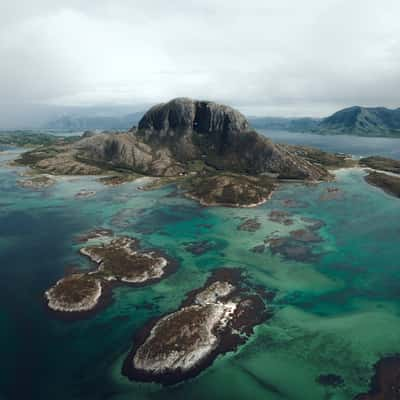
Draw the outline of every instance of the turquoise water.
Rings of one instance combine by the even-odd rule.
[[[3,367],[0,376],[0,398],[11,399],[179,399],[351,399],[354,395],[367,389],[373,365],[382,355],[400,352],[400,270],[399,225],[400,201],[365,183],[362,171],[355,169],[338,171],[337,182],[310,186],[298,185],[282,186],[267,204],[251,209],[203,208],[179,195],[173,196],[174,187],[147,192],[138,190],[139,183],[130,183],[117,187],[105,187],[92,178],[60,178],[55,186],[40,192],[19,188],[15,183],[23,169],[5,167],[4,163],[16,155],[9,152],[0,155],[0,351]],[[122,361],[129,349],[133,333],[149,319],[177,308],[187,292],[203,284],[212,270],[221,266],[242,267],[250,280],[276,292],[276,298],[269,306],[274,313],[273,318],[257,328],[250,340],[236,352],[219,357],[213,365],[196,378],[185,383],[167,388],[158,385],[130,382],[120,374]],[[54,320],[46,311],[42,298],[43,291],[63,275],[67,265],[89,266],[77,253],[78,247],[72,240],[75,235],[97,226],[112,228],[117,233],[140,237],[145,247],[160,247],[181,262],[178,271],[156,285],[137,289],[122,287],[115,290],[113,305],[90,319],[71,323]],[[250,250],[272,235],[286,236],[289,231],[307,226],[302,217],[318,218],[327,224],[319,231],[324,241],[311,246],[316,258],[309,262],[287,260],[266,250],[262,255]],[[199,257],[184,250],[186,242],[208,240],[214,243],[213,249]],[[294,224],[288,227],[268,220],[268,213],[276,208],[293,213]],[[322,386],[315,381],[319,374],[339,374],[345,381],[343,386],[336,388]],[[237,231],[243,219],[257,217],[262,227],[256,232]],[[322,201],[319,197],[331,186],[339,187],[344,193],[343,199]],[[74,195],[82,189],[96,190],[96,197],[88,199],[75,199]],[[296,199],[298,208],[284,208],[284,199]]]

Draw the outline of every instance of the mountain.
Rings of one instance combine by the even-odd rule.
[[[317,153],[305,148],[277,144],[253,130],[244,115],[230,107],[208,101],[199,101],[186,98],[177,98],[169,102],[153,106],[141,119],[138,125],[125,132],[104,132],[100,134],[88,134],[73,143],[57,143],[53,145],[43,146],[22,154],[17,163],[30,166],[38,172],[49,174],[76,175],[109,175],[109,182],[121,182],[132,179],[132,174],[138,174],[160,178],[161,182],[179,181],[187,196],[196,200],[205,205],[215,205],[219,204],[248,207],[267,201],[275,187],[282,179],[314,181],[329,180],[333,177],[326,168],[344,161],[333,154],[328,158],[324,152]]]
[[[308,132],[313,130],[317,128],[320,121],[320,119],[306,117],[300,118],[293,118],[271,117],[249,117],[249,121],[251,124],[251,126],[257,129],[278,130],[282,130],[294,132]]]
[[[389,109],[382,107],[377,107],[371,108],[367,107],[353,106],[339,111],[328,117],[323,119],[314,130],[318,133],[325,134],[344,134],[364,136],[400,137],[400,108],[396,109]]]
[[[138,123],[143,114],[142,111],[121,116],[104,116],[100,115],[96,116],[66,115],[48,122],[44,128],[48,129],[77,131],[97,129],[102,130],[127,130]]]
[[[189,173],[192,162],[200,162],[216,170],[250,174],[274,173],[283,178],[308,179],[320,179],[326,172],[280,145],[276,145],[253,130],[245,117],[239,112],[230,107],[207,101],[198,101],[185,98],[179,98],[150,108],[140,121],[137,128],[132,129],[127,133],[99,135],[77,142],[75,146],[79,151],[82,158],[93,161],[130,169],[150,175],[167,176]]]

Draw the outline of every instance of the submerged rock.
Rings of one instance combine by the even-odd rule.
[[[258,295],[250,293],[242,286],[243,280],[237,270],[222,269],[215,271],[211,277],[203,287],[190,293],[179,309],[152,322],[140,330],[134,342],[133,347],[125,361],[122,372],[130,379],[142,381],[152,381],[164,384],[173,384],[197,375],[205,368],[209,366],[219,354],[236,349],[238,345],[244,343],[253,331],[253,327],[265,320],[268,316],[263,302]]]
[[[96,191],[90,191],[85,189],[83,189],[78,192],[78,193],[75,194],[75,198],[78,199],[84,199],[94,197],[96,195]]]
[[[265,241],[266,246],[270,248],[272,254],[278,254],[288,260],[292,260],[304,262],[308,262],[315,261],[316,257],[312,250],[309,246],[304,243],[297,242],[290,237],[274,237],[268,238]]]
[[[318,230],[324,226],[325,226],[325,222],[324,221],[313,218],[306,217],[302,217],[301,220],[306,223],[309,224],[308,229],[314,230]]]
[[[254,232],[260,229],[261,228],[261,224],[258,220],[257,218],[251,218],[244,221],[244,222],[237,227],[237,229],[241,231]]]
[[[306,202],[300,201],[293,199],[285,199],[281,201],[282,205],[283,206],[289,208],[305,208],[309,206]]]
[[[216,247],[214,242],[208,241],[209,240],[204,240],[202,241],[186,243],[185,246],[185,250],[195,255],[201,255],[207,252],[212,250]]]
[[[305,229],[298,229],[300,230],[291,231],[290,234],[291,238],[295,240],[300,242],[311,243],[321,242],[322,238],[316,233],[311,230]]]
[[[340,189],[336,187],[328,187],[325,191],[319,198],[319,199],[323,201],[332,200],[339,200],[343,199],[344,195],[343,191]]]
[[[370,391],[367,393],[357,395],[354,400],[400,400],[400,356],[396,356],[392,356],[384,357],[375,364],[375,374],[372,379]]]
[[[260,254],[264,252],[265,250],[265,246],[263,243],[262,245],[258,245],[254,246],[251,250],[253,253],[257,253]]]
[[[269,214],[269,220],[275,222],[285,225],[292,225],[294,220],[290,218],[291,214],[290,212],[279,210],[272,210]]]
[[[341,386],[344,384],[344,380],[341,376],[333,374],[320,374],[316,380],[318,383],[324,386],[329,386],[336,387]]]
[[[17,183],[20,187],[37,190],[44,189],[48,188],[56,183],[56,180],[52,177],[45,175],[39,175],[31,178],[21,179],[23,180],[18,180]]]

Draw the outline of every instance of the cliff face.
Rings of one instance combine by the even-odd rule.
[[[314,165],[293,153],[283,146],[274,145],[270,140],[258,134],[250,128],[249,123],[243,115],[230,107],[210,102],[180,98],[153,107],[142,118],[137,129],[132,129],[129,133],[100,135],[80,141],[75,146],[87,160],[102,162],[152,175],[170,176],[188,172],[188,162],[200,160],[209,166],[219,170],[225,170],[239,173],[258,174],[266,172],[274,173],[283,178],[308,179],[318,180],[325,177],[328,173],[322,168]]]

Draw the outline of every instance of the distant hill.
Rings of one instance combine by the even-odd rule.
[[[249,121],[253,128],[258,129],[283,130],[287,131],[300,132],[308,132],[313,130],[317,128],[320,121],[320,119],[303,117],[305,118],[292,118],[270,117],[248,117]]]
[[[97,129],[102,130],[126,130],[131,128],[132,126],[137,125],[143,114],[142,112],[137,112],[121,116],[88,116],[66,115],[51,121],[47,123],[45,127],[47,129],[62,130],[78,130],[76,131]]]
[[[319,124],[317,128],[317,133],[326,134],[346,134],[362,136],[400,137],[400,107],[394,110],[381,107],[376,107],[372,108],[368,107],[353,106],[339,111],[328,117],[323,119]]]
[[[290,118],[268,117],[250,117],[249,120],[252,126],[256,129],[283,130],[294,132],[306,132],[320,134],[325,134],[338,135],[343,134],[360,136],[381,137],[400,137],[400,108],[394,109],[390,109],[382,107],[369,107],[353,106],[336,112],[330,116],[322,119],[310,118]]]

